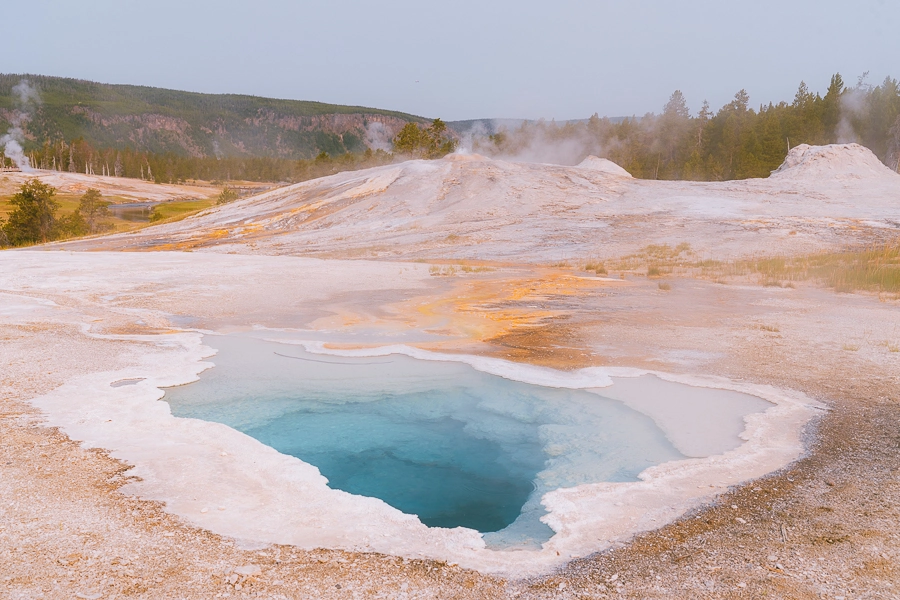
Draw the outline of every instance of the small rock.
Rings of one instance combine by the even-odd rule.
[[[238,583],[234,585],[234,589],[237,591],[239,591],[243,589],[243,586],[239,583]]]
[[[562,591],[563,590],[566,588],[566,584],[565,582],[561,582],[558,587],[558,590]]]
[[[777,556],[775,555],[769,555],[767,558],[768,561],[773,563],[777,560]]]
[[[260,566],[253,564],[249,564],[247,565],[243,565],[238,567],[233,570],[234,573],[247,577],[259,576],[262,572]]]
[[[76,597],[83,600],[97,600],[102,597],[102,593],[88,594],[79,593],[75,593]]]
[[[209,509],[206,507],[205,507],[200,510],[201,513],[207,513]]]
[[[619,575],[618,573],[615,574],[611,576],[612,577],[607,578],[607,582],[610,583],[614,582],[618,579]]]
[[[733,504],[732,506],[731,504],[731,508],[735,510],[739,509],[738,508],[738,506]]]
[[[737,587],[742,588],[746,588],[747,583],[741,582],[737,584]]]
[[[746,524],[748,522],[744,519],[739,517],[735,519],[738,523],[742,524]]]
[[[826,480],[825,482],[827,486],[832,487],[836,486],[834,482],[830,480]]]
[[[775,568],[779,570],[784,570],[784,568],[780,563],[776,563]]]

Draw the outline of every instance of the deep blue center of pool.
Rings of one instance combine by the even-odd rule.
[[[545,513],[539,499],[547,490],[593,482],[633,480],[646,467],[683,457],[648,417],[595,393],[528,385],[479,372],[463,363],[416,360],[402,355],[361,359],[329,357],[307,353],[302,348],[238,336],[206,337],[203,342],[220,351],[212,360],[217,366],[203,373],[199,382],[165,391],[175,416],[200,418],[227,424],[280,451],[316,466],[334,489],[377,498],[433,527],[468,527],[485,533],[489,544],[506,547],[534,545],[548,539],[553,532],[538,519]]]
[[[545,457],[538,446],[515,461],[510,460],[499,443],[466,434],[465,423],[449,417],[423,419],[412,422],[393,419],[363,406],[359,412],[349,413],[294,412],[283,416],[274,423],[244,431],[252,436],[284,453],[295,456],[318,467],[332,487],[359,495],[376,497],[407,513],[416,515],[428,526],[451,528],[461,526],[483,531],[497,531],[515,521],[533,488],[532,480],[543,467]],[[351,442],[345,438],[348,433],[354,438]]]

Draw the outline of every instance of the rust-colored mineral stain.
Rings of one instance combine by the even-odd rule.
[[[477,346],[479,353],[517,361],[563,369],[573,369],[597,364],[600,359],[582,342],[575,326],[569,323],[570,310],[556,308],[554,300],[562,296],[572,299],[621,282],[579,276],[555,269],[530,267],[528,276],[498,272],[471,278],[462,276],[439,295],[415,297],[401,303],[385,307],[392,316],[378,319],[354,313],[342,313],[326,319],[329,323],[381,325],[411,329],[442,336],[440,341],[413,344],[418,348],[439,352],[469,352]],[[329,348],[344,349],[370,347],[365,344],[328,344]]]

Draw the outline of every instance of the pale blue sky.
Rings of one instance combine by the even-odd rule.
[[[674,88],[682,89],[694,113],[705,97],[715,109],[728,102],[739,88],[747,88],[753,104],[792,98],[801,78],[815,91],[824,91],[832,72],[840,71],[848,83],[869,70],[872,84],[900,73],[900,3],[896,0],[761,0],[738,2],[703,0],[557,1],[495,1],[415,2],[407,0],[306,2],[285,0],[228,1],[196,0],[31,0],[2,4],[3,50],[0,54],[0,72],[26,72],[217,93],[226,92],[381,107],[450,120],[487,117],[572,119],[598,113],[613,116],[659,111]]]

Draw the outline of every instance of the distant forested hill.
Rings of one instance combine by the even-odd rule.
[[[324,151],[333,156],[366,151],[366,134],[382,137],[388,146],[393,135],[408,122],[425,123],[423,118],[398,112],[364,107],[334,105],[307,101],[281,100],[230,94],[212,95],[139,86],[103,84],[80,80],[36,75],[0,74],[0,134],[20,120],[26,154],[78,140],[86,147],[194,157],[274,157],[288,159],[310,159]],[[24,95],[20,84],[24,79],[29,85]],[[60,161],[65,163],[69,156],[61,156]]]

